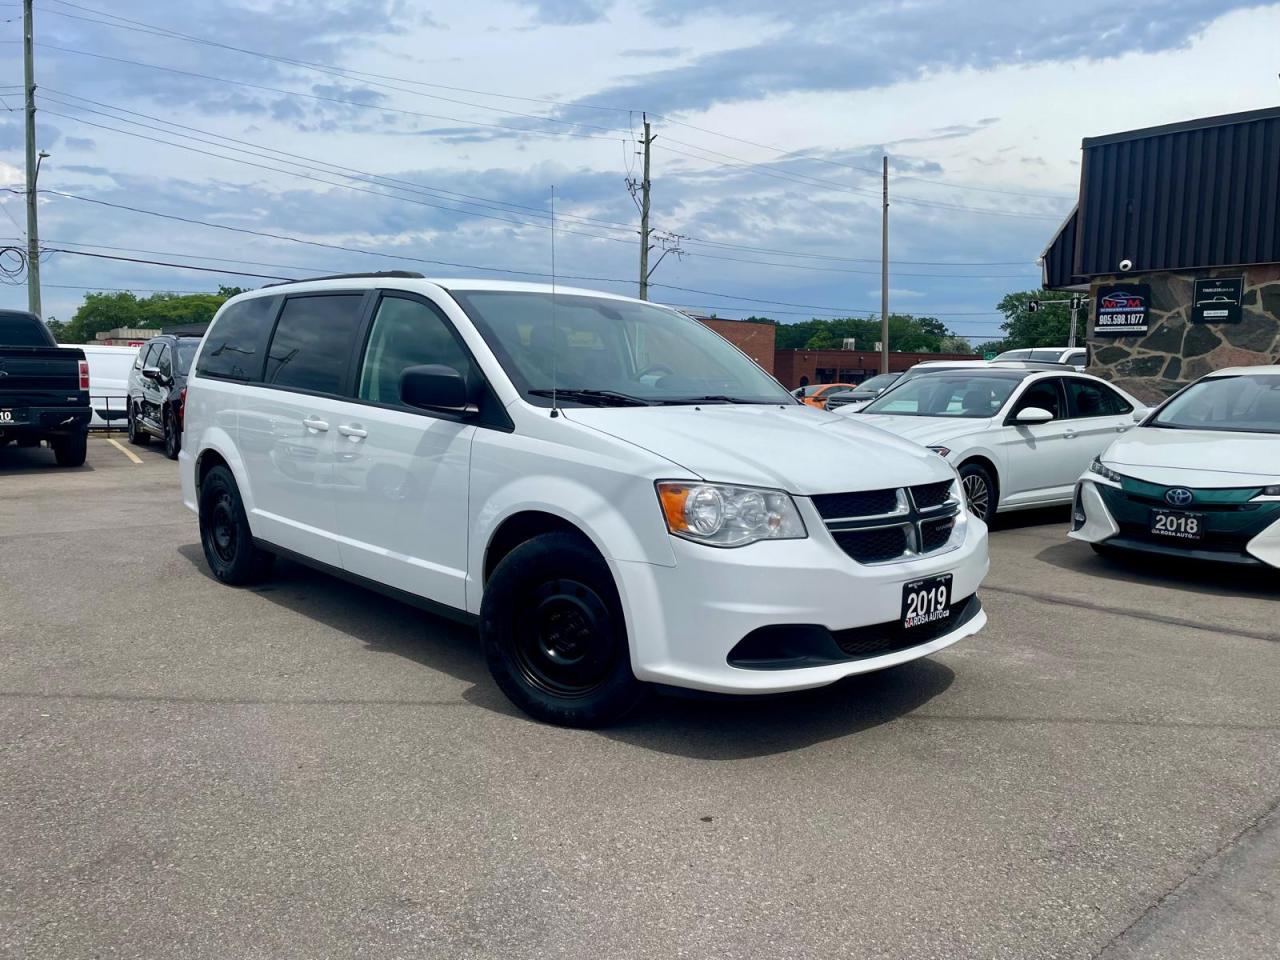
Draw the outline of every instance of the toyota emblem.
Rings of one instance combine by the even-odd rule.
[[[1187,506],[1193,502],[1194,496],[1191,490],[1184,488],[1173,488],[1166,491],[1165,498],[1170,505],[1177,506]]]

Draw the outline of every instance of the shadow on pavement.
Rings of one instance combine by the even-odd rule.
[[[23,473],[29,474],[43,469],[65,473],[75,473],[92,472],[94,468],[89,459],[81,467],[58,467],[53,451],[46,446],[31,448],[20,448],[12,443],[0,444],[0,475]]]
[[[600,735],[645,749],[697,759],[730,760],[784,753],[881,725],[918,708],[948,688],[955,678],[952,670],[939,663],[923,659],[883,672],[851,678],[829,687],[787,695],[743,697],[719,696],[663,689],[635,714]],[[291,561],[279,560],[269,581],[247,589],[296,613],[360,640],[370,650],[393,654],[472,684],[462,695],[468,703],[509,716],[525,717],[492,682],[475,630]],[[212,579],[198,543],[180,546],[177,551],[206,577]]]
[[[1086,544],[1065,539],[1062,543],[1046,548],[1036,555],[1038,559],[1060,569],[1117,582],[1146,586],[1161,586],[1205,595],[1265,599],[1275,599],[1280,592],[1280,576],[1274,570],[1181,560],[1148,554],[1105,556],[1097,554]]]
[[[1070,505],[1060,505],[1056,506],[1006,512],[996,516],[990,525],[991,532],[996,532],[1048,525],[1060,525],[1064,535],[1070,524]]]

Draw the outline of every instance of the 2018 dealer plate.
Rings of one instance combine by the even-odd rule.
[[[902,627],[908,630],[937,623],[950,617],[953,574],[947,574],[925,578],[904,584],[902,610]]]
[[[1205,514],[1153,509],[1151,513],[1151,522],[1150,531],[1152,535],[1187,541],[1199,541],[1203,538]]]

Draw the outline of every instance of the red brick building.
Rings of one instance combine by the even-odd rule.
[[[776,328],[774,324],[755,321],[715,318],[696,317],[700,322],[712,329],[745,353],[764,369],[772,374],[775,368],[775,356]]]

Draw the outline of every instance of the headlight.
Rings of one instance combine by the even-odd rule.
[[[951,451],[948,447],[940,445],[931,445],[927,448],[945,458],[949,457]]]
[[[807,531],[790,495],[778,490],[661,480],[656,486],[668,529],[672,534],[692,541],[720,547],[738,547],[761,540],[806,538]]]
[[[1122,475],[1111,469],[1102,463],[1099,456],[1095,458],[1088,468],[1090,472],[1113,484],[1119,485],[1122,481]]]
[[[1263,501],[1280,500],[1280,485],[1271,485],[1262,489],[1260,493],[1251,500],[1255,501]]]

